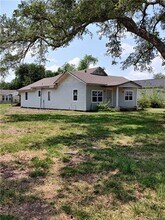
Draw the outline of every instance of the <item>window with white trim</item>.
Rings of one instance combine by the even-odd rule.
[[[52,100],[51,99],[51,98],[50,95],[51,97],[51,92],[49,90],[48,93],[48,101]]]
[[[97,103],[100,102],[104,101],[103,100],[103,91],[101,90],[93,90],[92,93],[92,102],[96,103],[95,102]]]
[[[133,91],[131,90],[126,90],[125,93],[125,101],[132,101],[133,99]]]
[[[39,89],[38,93],[38,97],[42,96],[41,95],[41,91]]]
[[[28,92],[25,92],[25,100],[28,100]]]
[[[78,90],[73,90],[73,101],[77,101],[78,99]]]

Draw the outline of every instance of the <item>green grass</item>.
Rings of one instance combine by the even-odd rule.
[[[26,219],[31,218],[28,211],[24,207],[29,206],[29,211],[32,207],[34,217],[49,219],[55,216],[58,220],[72,217],[76,219],[102,220],[113,219],[138,219],[163,220],[165,208],[165,147],[165,109],[150,109],[146,111],[134,112],[110,112],[86,113],[67,111],[62,111],[23,109],[6,105],[2,105],[0,110],[1,114],[1,142],[0,142],[2,157],[5,158],[2,164],[3,173],[2,178],[2,211],[3,215],[20,218],[20,216]],[[10,207],[14,204],[14,208]]]

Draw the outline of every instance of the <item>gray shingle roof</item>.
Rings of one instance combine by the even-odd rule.
[[[103,69],[99,67],[95,67],[97,68],[85,69],[87,70],[76,71],[70,72],[70,74],[87,84],[93,84],[105,86],[115,86],[123,84],[127,82],[129,82],[129,80],[123,77],[117,76],[111,76],[107,75]],[[24,87],[18,90],[20,91],[24,91],[37,88],[54,87],[56,83],[58,83],[66,74],[67,73],[63,73],[54,77],[46,78],[40,80],[36,82]],[[102,73],[102,75],[98,75],[98,71]]]
[[[28,85],[19,89],[19,91],[29,90],[33,88],[37,88],[48,87],[54,86],[54,83],[59,79],[62,74],[60,74],[58,75],[53,77],[45,78],[42,79],[38,81]]]
[[[84,82],[88,84],[95,84],[109,86],[114,86],[122,84],[128,82],[129,80],[123,77],[115,76],[104,76],[94,75],[90,73],[83,71],[78,71],[70,73],[75,76]]]
[[[165,87],[165,78],[161,79],[152,79],[140,80],[136,80],[133,82],[137,83],[143,87],[141,88],[146,88],[161,87]]]
[[[17,90],[2,90],[4,89],[0,90],[0,95],[7,95],[14,94],[18,94]]]

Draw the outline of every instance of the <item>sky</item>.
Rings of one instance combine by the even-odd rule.
[[[111,65],[112,60],[111,57],[106,55],[106,44],[109,40],[104,37],[99,41],[99,36],[96,32],[98,28],[94,25],[91,25],[89,29],[93,34],[92,38],[88,35],[84,36],[84,40],[76,39],[70,43],[70,45],[64,48],[60,48],[54,51],[49,50],[49,52],[46,57],[48,61],[45,65],[45,68],[49,70],[55,71],[62,65],[67,62],[71,64],[78,65],[78,63],[86,54],[91,55],[97,58],[99,62],[95,65],[106,69],[104,70],[110,75],[119,76],[123,76],[131,80],[140,79],[149,79],[153,78],[153,74],[146,71],[141,72],[139,71],[134,71],[133,66],[123,71],[120,64],[116,65]],[[22,0],[0,0],[0,14],[7,14],[7,16],[11,16],[13,11]],[[134,44],[132,40],[130,35],[128,34],[126,39],[122,43],[124,50],[122,58],[126,58],[129,54],[129,53],[133,51]],[[161,61],[160,57],[156,57],[152,62],[152,66],[155,74],[160,72],[164,74],[164,70],[161,65]],[[26,57],[24,62],[29,63],[33,63],[35,59],[30,56],[29,52]],[[11,72],[5,79],[6,82],[10,82],[15,77],[14,72]],[[92,65],[89,67],[93,67]]]

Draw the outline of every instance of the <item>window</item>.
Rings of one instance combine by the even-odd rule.
[[[125,91],[125,100],[128,101],[132,101],[133,99],[133,91],[129,90],[131,91]]]
[[[6,101],[8,101],[8,96],[6,96]]]
[[[25,92],[25,100],[28,100],[28,92]]]
[[[92,91],[92,102],[102,102],[103,98],[103,91]]]
[[[51,93],[52,92],[48,91],[48,101],[50,101],[50,97]]]
[[[5,100],[5,96],[3,94],[2,98],[3,102]]]
[[[77,101],[78,99],[78,90],[73,90],[73,101]]]
[[[41,95],[41,91],[39,89],[38,93],[38,97],[42,96]]]

